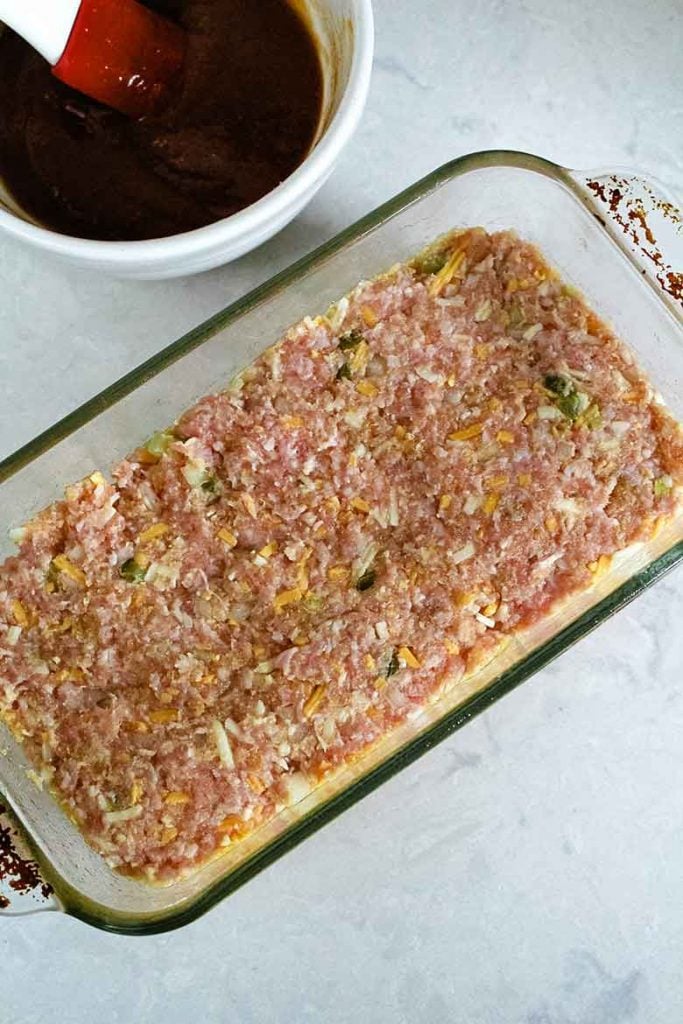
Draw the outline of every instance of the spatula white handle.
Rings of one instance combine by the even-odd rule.
[[[27,41],[53,66],[58,62],[67,44],[80,4],[81,0],[0,0],[0,20],[10,27]]]

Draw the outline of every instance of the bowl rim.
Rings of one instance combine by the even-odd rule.
[[[88,262],[106,261],[110,266],[124,267],[134,262],[139,266],[150,266],[167,259],[200,254],[227,242],[237,242],[260,231],[286,213],[291,204],[322,183],[353,134],[361,117],[370,85],[374,45],[374,21],[371,0],[351,0],[352,10],[350,17],[353,32],[352,57],[349,75],[337,110],[320,138],[298,167],[274,189],[251,205],[223,219],[190,231],[159,238],[130,241],[109,241],[81,238],[60,233],[25,220],[8,210],[0,208],[0,231],[56,254]]]

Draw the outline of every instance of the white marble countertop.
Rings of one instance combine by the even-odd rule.
[[[683,1007],[683,854],[680,841],[683,704],[682,573],[674,573],[577,647],[194,924],[176,933],[141,940],[108,936],[57,914],[0,921],[3,1024],[80,1024],[87,1021],[314,1024],[364,1021],[487,1024],[672,1024]],[[0,380],[0,455],[8,453],[160,347],[443,161],[464,152],[493,147],[527,149],[576,168],[628,164],[652,172],[679,191],[683,178],[683,108],[680,91],[683,21],[678,0],[576,0],[571,5],[554,0],[376,0],[377,54],[371,95],[363,124],[335,174],[306,212],[267,247],[226,268],[192,279],[142,285],[79,275],[5,240],[0,243]]]

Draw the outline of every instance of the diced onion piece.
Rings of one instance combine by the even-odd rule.
[[[562,552],[558,551],[548,556],[544,559],[537,563],[536,568],[535,566],[536,571],[544,572],[552,567],[556,562],[562,558]]]
[[[473,543],[469,541],[461,548],[454,553],[451,560],[456,565],[472,557],[476,551]]]
[[[470,494],[465,500],[463,510],[466,515],[471,515],[475,513],[480,506],[482,501],[481,496]]]
[[[183,475],[190,486],[194,488],[200,487],[207,479],[207,470],[205,464],[192,461],[186,464],[182,470]]]
[[[6,640],[9,646],[15,646],[22,632],[22,627],[18,625],[12,625],[7,629]]]
[[[379,620],[375,625],[375,630],[377,637],[381,640],[387,640],[389,636],[389,632],[387,624],[385,620]]]
[[[337,332],[342,324],[346,316],[348,310],[349,302],[348,298],[344,297],[334,305],[330,307],[325,315],[330,324],[332,331]]]
[[[443,375],[433,370],[427,366],[421,366],[416,369],[416,372],[419,377],[426,382],[436,384],[443,385],[445,379]]]
[[[362,576],[373,563],[379,550],[378,544],[373,543],[369,543],[365,547],[356,561],[354,565],[354,572],[357,577]]]
[[[495,620],[478,612],[475,615],[475,619],[480,623],[488,628],[492,628],[496,625]]]
[[[225,729],[223,725],[217,718],[212,721],[212,730],[219,756],[220,759],[226,769],[231,770],[235,767],[234,759],[232,749]]]
[[[612,429],[615,435],[619,436],[623,436],[629,431],[630,427],[630,423],[627,421],[620,421],[616,420],[611,423]]]
[[[111,824],[115,824],[137,819],[142,813],[142,805],[133,805],[122,810],[105,812],[103,816],[106,823]]]
[[[492,305],[491,300],[487,297],[479,306],[475,312],[473,318],[475,322],[480,323],[484,322],[489,319],[492,311]]]
[[[358,429],[363,426],[366,416],[366,408],[357,408],[355,409],[350,409],[344,413],[344,419],[348,425]]]
[[[539,420],[555,420],[562,419],[563,415],[561,411],[554,406],[546,405],[538,406],[537,413]]]
[[[251,741],[240,726],[231,718],[226,718],[224,724],[226,731],[237,738],[240,742],[251,743]]]
[[[303,772],[294,772],[284,780],[285,787],[289,804],[296,804],[305,798],[311,791],[311,784]]]
[[[572,498],[560,498],[553,503],[553,507],[557,510],[571,517],[579,516],[581,508],[578,502]]]

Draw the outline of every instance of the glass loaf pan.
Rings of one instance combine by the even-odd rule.
[[[320,312],[357,283],[412,255],[449,228],[479,225],[491,231],[510,227],[535,244],[632,348],[676,417],[683,421],[683,311],[681,304],[680,213],[659,186],[632,173],[572,172],[537,157],[511,152],[488,152],[462,157],[439,169],[267,283],[164,350],[0,464],[2,523],[1,558],[12,550],[3,534],[61,495],[63,486],[99,468],[105,470],[157,429],[168,424],[201,395],[223,388],[232,376],[303,316]],[[186,879],[161,888],[117,875],[88,846],[48,793],[39,791],[26,775],[27,760],[4,726],[0,726],[0,803],[10,807],[53,895],[12,897],[11,913],[56,908],[111,931],[146,933],[177,927],[197,917],[297,843],[525,679],[653,582],[683,557],[683,516],[676,518],[649,543],[631,549],[594,585],[530,631],[519,635],[494,660],[298,803]]]

